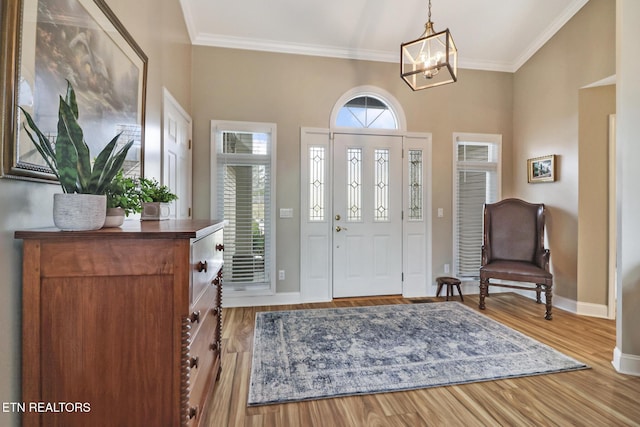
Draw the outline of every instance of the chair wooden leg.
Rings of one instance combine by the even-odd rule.
[[[541,304],[541,296],[542,284],[536,284],[536,302],[539,304]]]
[[[440,293],[442,289],[443,284],[442,283],[438,283],[437,291],[436,296],[437,297],[439,297]]]
[[[545,298],[546,308],[545,319],[548,320],[552,320],[552,285],[545,285]]]
[[[460,298],[462,302],[464,301],[463,296],[461,292],[461,289],[459,284],[457,285],[456,285]]]
[[[479,305],[479,309],[483,310],[486,308],[485,303],[485,297],[488,293],[488,283],[489,285],[488,279],[485,279],[481,278],[480,283],[480,288]]]

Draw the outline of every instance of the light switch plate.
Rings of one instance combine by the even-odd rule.
[[[291,208],[281,208],[280,211],[280,218],[293,218],[293,209]]]

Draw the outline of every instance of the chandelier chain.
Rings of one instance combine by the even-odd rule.
[[[431,0],[429,0],[428,3],[428,21],[431,21]]]

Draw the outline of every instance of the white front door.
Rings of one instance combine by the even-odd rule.
[[[333,297],[345,297],[402,294],[402,136],[335,134],[334,143],[333,181],[334,185],[333,222]]]

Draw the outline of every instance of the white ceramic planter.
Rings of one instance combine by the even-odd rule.
[[[142,205],[141,220],[165,220],[169,219],[170,215],[170,203],[152,202],[143,202]]]
[[[53,212],[54,225],[58,228],[64,231],[73,231],[94,230],[102,228],[104,224],[106,216],[106,195],[100,195],[69,193],[59,193],[54,195]]]
[[[122,225],[124,221],[125,217],[125,210],[119,207],[115,208],[107,208],[106,213],[106,217],[105,222],[103,228],[118,227]]]

